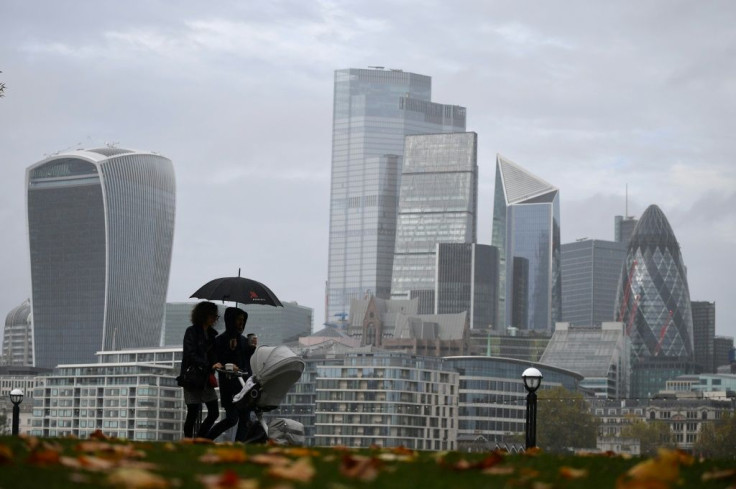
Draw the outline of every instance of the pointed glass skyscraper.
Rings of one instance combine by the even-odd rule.
[[[331,323],[345,317],[349,311],[351,299],[361,298],[368,292],[380,298],[389,299],[396,229],[397,208],[405,135],[465,132],[466,111],[464,107],[438,104],[431,101],[431,77],[397,70],[380,69],[345,69],[335,71],[334,93],[328,277],[326,288],[326,322]]]
[[[521,329],[551,332],[555,323],[561,319],[560,230],[559,190],[555,187],[502,156],[497,155],[497,165],[494,200],[492,244],[499,249],[499,295],[498,318],[494,329],[504,331],[509,326]]]
[[[629,241],[626,259],[622,269],[615,313],[618,320],[623,322],[632,344],[632,370],[631,395],[635,397],[648,397],[663,389],[665,381],[678,375],[691,372],[693,367],[693,329],[689,290],[680,248],[668,220],[658,206],[652,204],[642,215]]]

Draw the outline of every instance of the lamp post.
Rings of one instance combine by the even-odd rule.
[[[22,390],[16,388],[10,391],[10,399],[13,405],[12,435],[16,437],[19,433],[19,416],[20,410],[19,406],[23,399],[24,395]]]
[[[537,402],[536,390],[540,387],[543,376],[538,369],[532,367],[526,369],[522,375],[524,385],[528,393],[526,400],[526,450],[536,446],[536,424]]]

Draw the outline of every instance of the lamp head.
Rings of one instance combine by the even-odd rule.
[[[536,391],[540,387],[541,383],[543,377],[540,371],[536,368],[530,367],[523,372],[522,377],[526,390],[531,393]]]
[[[18,389],[20,388],[16,388],[12,390],[11,389],[10,396],[11,402],[15,405],[19,405],[23,400],[24,395],[22,390]]]

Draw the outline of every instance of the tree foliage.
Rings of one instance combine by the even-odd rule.
[[[659,448],[674,448],[676,445],[674,436],[667,422],[658,420],[650,421],[646,421],[639,419],[635,419],[628,425],[621,430],[621,437],[628,438],[638,439],[640,443],[641,455],[656,455]]]
[[[732,413],[723,413],[723,415],[719,420],[703,423],[697,440],[694,446],[694,452],[703,456],[711,458],[727,458],[731,459],[736,458],[736,414]]]
[[[537,438],[537,445],[547,451],[559,452],[572,448],[595,448],[599,420],[590,413],[589,406],[582,394],[571,392],[562,386],[538,391]]]

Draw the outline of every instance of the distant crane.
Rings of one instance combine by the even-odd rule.
[[[670,309],[667,320],[660,330],[659,339],[654,352],[654,356],[657,357],[661,349],[662,344],[668,328],[671,322],[673,315],[673,311]]]

